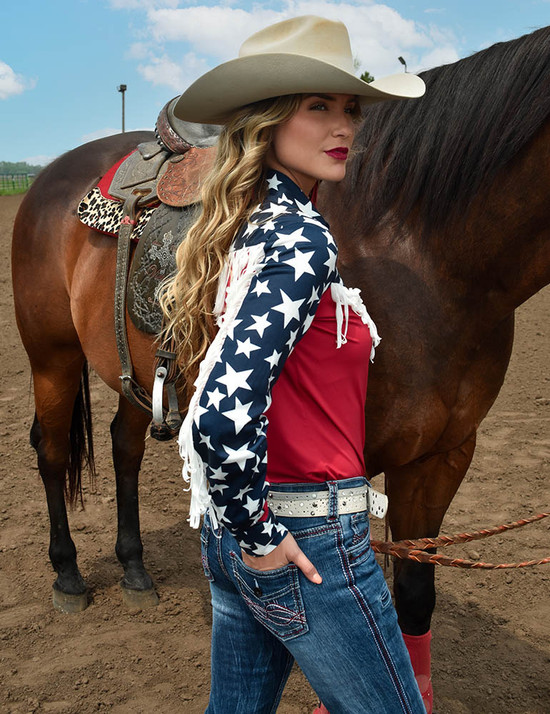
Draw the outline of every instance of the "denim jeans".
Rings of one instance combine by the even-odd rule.
[[[311,584],[294,564],[270,571],[255,571],[244,564],[236,541],[223,526],[215,533],[207,516],[201,534],[202,560],[206,576],[210,582],[213,612],[211,691],[207,714],[270,714],[275,712],[294,660],[298,663],[310,683],[331,714],[426,714],[397,620],[390,593],[370,545],[369,518],[367,512],[337,515],[337,490],[367,483],[363,477],[322,484],[278,484],[270,489],[284,492],[329,491],[329,515],[324,517],[280,518],[324,579],[321,585]]]

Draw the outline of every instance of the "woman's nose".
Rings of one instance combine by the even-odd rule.
[[[355,126],[353,120],[350,115],[346,113],[335,126],[333,130],[333,135],[337,136],[346,137],[353,136],[355,132]]]

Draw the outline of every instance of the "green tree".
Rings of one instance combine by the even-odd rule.
[[[14,162],[0,161],[0,174],[37,174],[45,167],[37,165],[31,165],[26,162]]]
[[[371,83],[376,78],[367,71],[365,71],[361,74],[360,79],[363,81],[367,83]]]

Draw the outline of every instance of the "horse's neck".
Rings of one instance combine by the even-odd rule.
[[[473,309],[477,312],[476,324],[485,329],[497,324],[508,316],[522,303],[550,281],[549,219],[550,155],[550,122],[530,144],[502,169],[489,186],[481,189],[462,223],[450,221],[443,232],[426,237],[414,212],[404,225],[385,223],[384,228],[367,235],[362,233],[359,219],[354,220],[353,212],[339,212],[337,190],[329,206],[329,219],[340,249],[342,272],[349,281],[364,281],[365,270],[378,277],[385,289],[390,289],[396,275],[411,285],[423,283],[434,301],[452,306],[458,318],[460,311],[466,320]]]
[[[464,285],[485,298],[487,310],[494,312],[494,320],[506,317],[522,303],[550,282],[550,253],[548,240],[550,235],[550,123],[548,121],[531,142],[499,172],[488,188],[480,190],[466,218],[464,235],[453,235],[451,226],[439,240],[449,272],[461,279]]]

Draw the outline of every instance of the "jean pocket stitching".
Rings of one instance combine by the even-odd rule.
[[[275,592],[270,592],[266,589],[274,579],[273,571],[252,573],[250,569],[246,569],[236,554],[231,553],[234,574],[237,587],[244,601],[257,621],[282,641],[290,639],[306,633],[309,629],[307,622],[297,574],[297,568],[293,565],[287,566],[287,583],[283,586],[278,587]],[[268,592],[256,594],[241,573],[241,568],[243,573],[254,579],[257,583],[261,583]],[[283,574],[279,568],[276,577],[280,578]]]
[[[200,535],[201,555],[201,561],[203,569],[205,576],[209,582],[213,582],[214,578],[210,567],[208,555],[208,550],[210,531],[209,529],[203,528]]]

